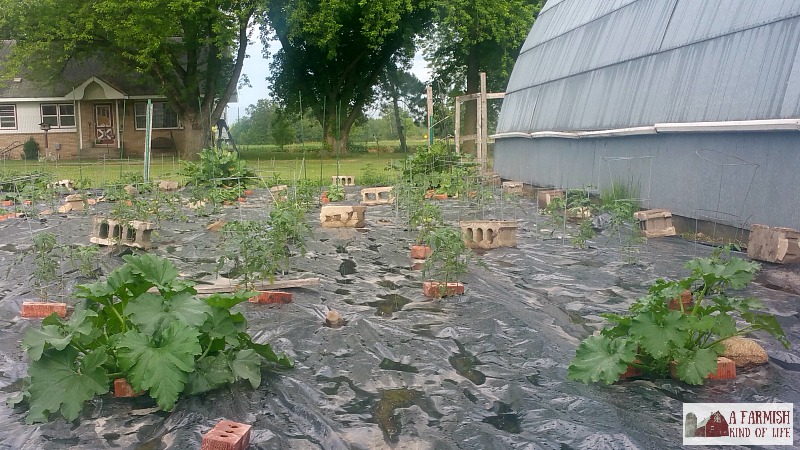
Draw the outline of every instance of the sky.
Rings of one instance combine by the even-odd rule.
[[[234,123],[241,117],[245,116],[246,108],[252,104],[256,104],[258,100],[269,97],[269,83],[266,79],[269,75],[269,60],[264,59],[262,55],[262,43],[257,33],[248,46],[247,53],[248,57],[244,63],[243,72],[248,78],[252,87],[245,87],[238,90],[238,103],[229,103],[228,116],[228,123]],[[420,52],[415,56],[412,71],[418,78],[424,82],[430,79],[430,71]],[[275,52],[279,47],[280,43],[274,42],[271,52]]]

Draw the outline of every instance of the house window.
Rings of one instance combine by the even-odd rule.
[[[75,127],[75,110],[73,104],[41,104],[41,111],[42,123],[48,123],[52,128]]]
[[[0,129],[17,129],[16,116],[16,105],[0,105]]]
[[[177,113],[169,106],[167,102],[152,102],[152,129],[173,129],[180,127]],[[146,117],[147,103],[141,102],[135,104],[135,123],[136,129],[146,129]]]

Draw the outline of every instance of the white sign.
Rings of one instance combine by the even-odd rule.
[[[683,445],[793,445],[793,403],[683,403]]]

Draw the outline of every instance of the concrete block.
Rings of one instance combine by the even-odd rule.
[[[107,218],[100,216],[94,216],[93,221],[92,234],[90,238],[90,242],[102,245],[108,246],[121,244],[127,246],[148,249],[152,247],[151,239],[151,233],[155,228],[153,223],[135,220],[126,224],[116,220]]]
[[[502,181],[502,187],[504,194],[511,194],[522,195],[524,192],[524,183],[517,181]]]
[[[223,419],[219,422],[208,432],[203,437],[201,445],[201,450],[246,450],[250,445],[251,426]]]
[[[365,206],[354,206],[344,205],[340,206],[329,205],[325,205],[321,207],[320,217],[320,221],[323,228],[330,228],[351,227],[360,228],[365,226]]]
[[[459,224],[462,231],[462,236],[467,247],[472,248],[491,249],[501,247],[514,247],[517,243],[516,233],[518,226],[516,221],[504,221],[486,220],[484,221],[463,221]]]
[[[448,283],[433,281],[423,281],[423,295],[430,298],[439,298],[457,295],[463,295],[465,291],[464,285],[459,282],[446,282]]]
[[[288,198],[288,185],[277,185],[269,188],[272,198],[276,201],[286,201]]]
[[[564,190],[552,189],[550,190],[541,190],[538,192],[537,199],[538,207],[543,209],[547,207],[551,202],[555,198],[565,199],[565,195]]]
[[[157,185],[159,190],[162,191],[177,191],[179,188],[179,183],[180,182],[176,181],[160,180]]]
[[[348,175],[335,175],[331,177],[332,181],[332,184],[336,185],[347,186],[355,186],[355,180],[354,176]]]
[[[138,189],[132,185],[126,185],[123,189],[126,193],[126,194],[130,196],[134,196],[138,194]]]
[[[373,187],[371,188],[365,188],[361,190],[361,198],[362,196],[361,204],[369,206],[384,204],[391,204],[394,202],[393,187]]]
[[[22,303],[21,313],[21,317],[26,318],[43,318],[48,316],[55,312],[62,318],[66,316],[66,303],[48,302],[26,302],[28,301]]]
[[[650,209],[652,210],[639,211],[634,213],[634,218],[638,221],[640,229],[647,238],[654,238],[659,237],[674,236],[676,233],[674,226],[672,225],[671,212],[665,209]]]
[[[747,253],[749,258],[780,264],[791,264],[800,262],[800,231],[789,228],[782,228],[778,227],[772,228],[765,225],[755,224],[751,226],[747,249]]]
[[[277,291],[263,291],[258,293],[258,295],[254,296],[249,299],[249,302],[253,303],[266,304],[287,304],[292,302],[292,294],[287,292]]]

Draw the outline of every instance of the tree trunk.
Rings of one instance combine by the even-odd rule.
[[[177,146],[178,154],[181,159],[188,160],[197,160],[201,151],[205,148],[210,146],[208,140],[211,131],[207,122],[196,117],[184,117],[183,139],[182,145]]]
[[[392,92],[393,111],[398,134],[400,142],[400,148],[402,153],[407,153],[408,151],[407,147],[404,127],[401,118],[400,114],[399,101],[398,99],[399,95],[396,84],[392,81],[390,81]]]
[[[466,94],[476,93],[480,91],[480,67],[477,49],[471,45],[466,60],[466,77],[467,79]],[[477,100],[471,100],[465,103],[464,114],[462,117],[462,124],[461,135],[477,135]],[[478,150],[474,140],[464,142],[461,146],[461,151],[465,153],[476,155]]]

